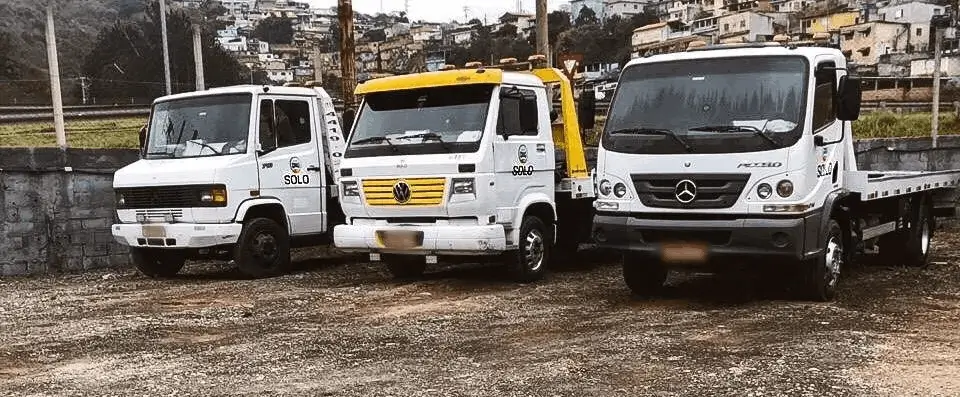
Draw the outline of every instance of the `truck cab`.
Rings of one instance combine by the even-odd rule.
[[[375,79],[358,86],[355,92],[363,97],[344,155],[341,173],[341,203],[347,222],[334,228],[335,247],[348,252],[369,253],[373,261],[383,261],[394,276],[401,278],[420,276],[428,263],[436,263],[440,258],[495,257],[504,260],[516,281],[531,281],[541,277],[556,249],[558,239],[575,250],[579,240],[589,236],[590,213],[594,190],[582,146],[579,122],[570,83],[559,70],[544,66],[543,57],[534,56],[525,64],[508,58],[499,65],[486,67],[473,63],[466,68]],[[562,112],[553,112],[547,85],[560,91]]]
[[[156,99],[152,106],[140,160],[116,171],[113,183],[119,222],[111,227],[116,242],[130,247],[133,262],[143,274],[153,277],[168,277],[179,273],[186,259],[213,258],[233,260],[245,276],[262,277],[280,274],[289,268],[291,247],[323,243],[333,225],[343,219],[337,200],[336,180],[344,147],[343,133],[330,96],[321,88],[257,86],[233,86],[167,96]]]

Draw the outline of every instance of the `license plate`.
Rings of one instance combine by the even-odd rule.
[[[148,238],[161,238],[166,237],[165,227],[160,225],[142,225],[142,231],[143,237]]]
[[[695,243],[667,243],[662,245],[662,251],[661,253],[663,262],[682,263],[702,263],[706,261],[707,257],[707,248],[705,244]]]
[[[423,238],[423,231],[391,230],[388,231],[377,231],[378,240],[382,247],[393,249],[412,249],[422,246]]]

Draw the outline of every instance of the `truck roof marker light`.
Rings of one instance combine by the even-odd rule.
[[[707,45],[705,41],[701,40],[696,40],[690,42],[687,47],[688,50],[695,48],[705,47]]]
[[[790,41],[790,37],[788,35],[784,34],[779,34],[775,36],[774,35],[773,41],[774,41],[783,45],[789,42]]]
[[[472,62],[467,62],[464,66],[465,69],[478,69],[482,67],[482,63],[478,61],[470,61]]]
[[[528,61],[532,66],[535,69],[545,68],[547,63],[547,59],[546,55],[540,54],[534,54],[528,57]]]
[[[442,71],[455,70],[456,68],[456,66],[451,64],[445,64],[438,69]]]
[[[830,33],[824,32],[818,32],[813,35],[812,39],[815,43],[820,44],[827,43],[830,41],[831,37]]]
[[[499,64],[503,65],[514,64],[518,61],[516,60],[518,59],[511,57],[507,58],[503,58],[499,60]]]

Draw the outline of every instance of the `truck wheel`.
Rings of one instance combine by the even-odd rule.
[[[131,258],[136,268],[144,275],[151,278],[165,278],[174,276],[179,273],[185,264],[186,256],[182,251],[176,250],[168,250],[148,248],[131,248]]]
[[[545,273],[545,269],[553,250],[553,244],[544,222],[536,216],[524,216],[519,232],[519,247],[517,251],[508,253],[507,262],[509,273],[515,281],[523,283],[531,282],[541,279]]]
[[[241,273],[252,278],[262,278],[281,274],[289,269],[290,261],[290,244],[287,230],[272,219],[266,218],[254,218],[245,223],[235,250],[234,259],[238,266]]]
[[[426,262],[423,257],[412,255],[383,255],[382,260],[386,265],[388,270],[395,279],[402,280],[408,280],[420,278],[426,270]]]
[[[662,289],[668,275],[668,271],[665,265],[654,259],[649,257],[632,253],[625,253],[622,257],[621,262],[624,281],[633,294],[640,296],[650,296],[658,294]]]
[[[902,252],[902,261],[904,265],[912,267],[923,267],[928,263],[929,253],[934,230],[934,224],[928,200],[921,196],[914,199],[914,204],[909,227],[906,231],[904,238],[904,242],[905,246]]]
[[[817,258],[801,262],[801,278],[803,285],[801,291],[810,299],[821,302],[834,300],[840,275],[846,256],[846,246],[844,240],[843,230],[835,219],[831,219],[824,239],[825,243],[825,251],[823,255]]]

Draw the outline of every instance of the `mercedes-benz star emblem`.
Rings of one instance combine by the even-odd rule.
[[[678,182],[675,188],[675,196],[677,200],[681,203],[686,204],[692,202],[696,198],[697,194],[697,186],[693,181],[689,180],[683,180]]]
[[[398,181],[393,187],[392,193],[394,198],[398,203],[402,204],[406,203],[410,200],[411,196],[411,189],[409,185],[404,181]]]

